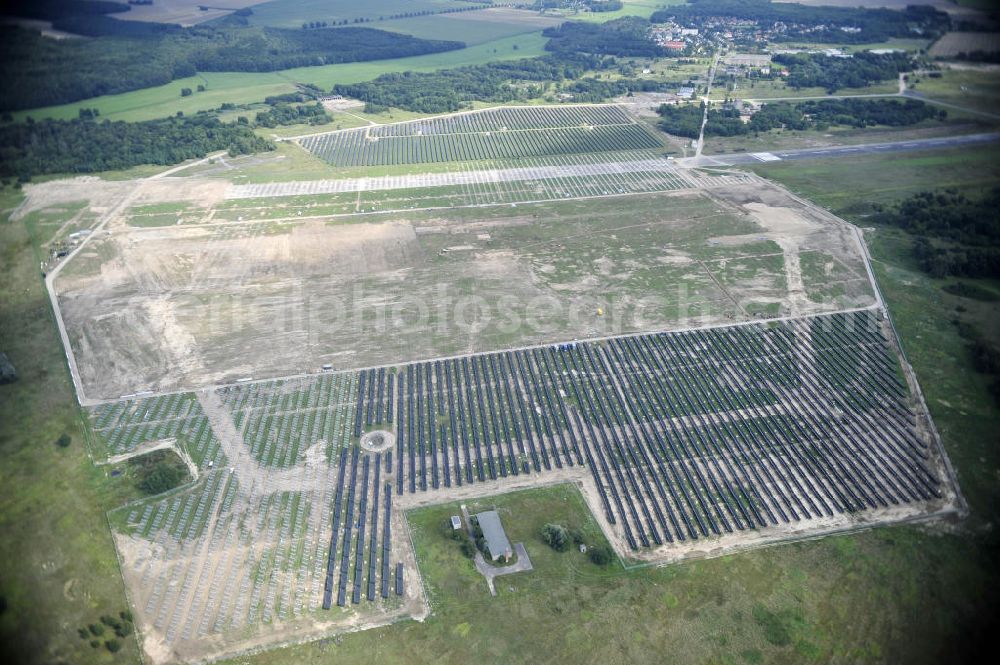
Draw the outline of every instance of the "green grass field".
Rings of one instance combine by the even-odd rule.
[[[622,9],[612,12],[580,12],[564,11],[560,13],[550,11],[550,15],[561,15],[570,20],[594,22],[604,22],[629,16],[649,17],[652,13],[663,7],[672,5],[683,4],[684,0],[624,0]]]
[[[780,80],[763,80],[752,82],[747,79],[739,79],[734,86],[726,84],[725,78],[716,80],[710,96],[712,100],[723,100],[727,98],[768,100],[769,99],[821,97],[836,97],[858,95],[891,95],[898,92],[898,83],[894,81],[884,81],[861,88],[843,88],[836,91],[833,95],[829,95],[825,89],[820,87],[795,89]]]
[[[99,621],[101,614],[115,615],[126,608],[124,589],[105,515],[107,489],[105,471],[93,466],[88,456],[83,424],[74,398],[59,340],[38,269],[38,247],[63,221],[56,217],[33,214],[18,222],[7,222],[8,215],[20,196],[7,187],[0,192],[0,246],[2,250],[0,268],[4,287],[0,292],[0,346],[15,366],[20,378],[16,383],[0,386],[0,533],[0,555],[5,563],[0,580],[4,609],[0,615],[0,651],[10,663],[133,663],[139,659],[134,636],[121,640],[122,650],[113,656],[101,645],[95,649],[77,634],[77,629]],[[61,449],[53,442],[65,431],[73,437],[70,446]],[[112,637],[107,629],[101,639]],[[70,207],[63,215],[73,216]]]
[[[379,17],[403,13],[430,11],[440,12],[446,9],[463,8],[468,7],[468,3],[461,0],[368,0],[362,3],[324,0],[273,0],[253,6],[253,13],[249,18],[251,24],[290,28],[299,28],[304,22],[315,21],[326,21],[331,23],[345,19],[352,21],[357,18],[365,18],[376,19],[371,23],[361,24],[365,27],[382,28]],[[483,0],[480,4],[490,4],[490,0]],[[444,39],[449,37],[438,37]]]
[[[998,110],[1000,106],[1000,83],[994,70],[954,70],[942,70],[940,78],[931,78],[926,76],[910,77],[909,87],[923,97],[990,114],[999,117]]]
[[[384,73],[408,71],[432,71],[444,68],[506,60],[534,57],[542,54],[545,41],[539,31],[502,39],[459,50],[398,59],[291,69],[267,73],[205,73],[192,77],[177,80],[165,85],[131,92],[94,98],[75,103],[15,113],[15,119],[22,120],[26,117],[67,119],[77,117],[80,108],[98,108],[102,119],[136,121],[172,116],[180,111],[187,115],[218,108],[223,102],[242,104],[260,102],[267,96],[294,91],[296,83],[311,83],[328,91],[336,83],[354,83],[370,80]],[[186,87],[194,89],[200,84],[205,85],[206,91],[181,98],[180,90]]]
[[[736,152],[756,152],[838,145],[855,145],[869,143],[887,142],[990,131],[991,126],[967,117],[955,118],[958,112],[949,111],[949,116],[945,121],[929,120],[910,127],[895,127],[877,126],[860,129],[847,126],[835,126],[822,130],[797,130],[779,129],[757,134],[727,137],[711,136],[705,138],[704,154],[720,154]]]
[[[927,48],[931,43],[930,39],[892,37],[883,42],[877,42],[861,44],[839,43],[793,42],[781,43],[780,49],[814,49],[819,50],[837,48],[849,53],[867,50],[894,49],[913,51]]]
[[[797,193],[827,208],[851,216],[851,221],[864,222],[864,215],[872,212],[871,204],[896,201],[923,190],[949,186],[976,192],[1000,183],[1000,169],[992,145],[889,155],[864,155],[848,158],[774,163],[770,165],[755,165],[752,170],[765,177],[779,181]]]
[[[426,39],[456,39],[464,42],[468,45],[475,45],[499,39],[536,31],[552,25],[558,25],[558,19],[547,18],[532,12],[496,9],[480,12],[464,12],[413,17],[382,21],[372,24],[380,29],[407,34]]]

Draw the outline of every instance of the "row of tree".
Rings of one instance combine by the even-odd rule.
[[[722,19],[734,19],[753,22],[773,31],[771,38],[776,41],[808,41],[816,43],[861,43],[880,42],[892,37],[908,37],[917,32],[925,36],[940,34],[947,30],[950,24],[948,14],[929,6],[910,5],[900,10],[877,8],[818,6],[767,0],[690,0],[690,3],[668,7],[652,14],[651,21],[657,23],[673,20],[684,25],[701,27],[707,23],[717,23]]]
[[[892,206],[877,207],[874,219],[876,223],[901,228],[917,237],[913,249],[914,255],[923,270],[936,277],[956,276],[961,277],[992,278],[1000,277],[1000,187],[996,187],[979,197],[970,197],[951,188],[935,191],[921,192]]]
[[[636,17],[628,17],[603,23],[569,22],[544,30],[543,35],[549,38],[544,49],[557,53],[584,53],[630,57],[659,57],[669,55],[673,52],[660,46],[649,38],[648,32],[650,25],[649,21]]]
[[[14,176],[23,182],[35,175],[53,173],[86,173],[129,168],[141,164],[172,165],[188,159],[203,157],[210,152],[228,150],[231,156],[275,149],[271,142],[256,135],[249,127],[239,124],[224,124],[209,115],[189,118],[173,118],[133,123],[89,120],[48,120],[0,124],[0,177]]]
[[[585,72],[614,69],[619,62],[614,58],[582,53],[557,53],[535,58],[462,67],[425,73],[410,72],[386,74],[368,82],[335,85],[331,92],[365,101],[368,112],[379,112],[391,107],[425,113],[440,113],[457,111],[473,101],[504,102],[533,99],[540,96],[554,84],[576,101],[596,102],[638,91],[662,91],[675,88],[675,84],[648,79],[621,78],[612,80],[585,76]]]
[[[462,48],[464,43],[455,41],[425,40],[398,33],[358,27],[317,29],[308,31],[250,26],[240,16],[220,25],[187,28],[113,20],[103,16],[83,16],[87,20],[95,18],[123,26],[122,33],[90,39],[55,40],[41,36],[39,32],[12,26],[0,26],[0,110],[18,110],[58,104],[165,84],[175,79],[194,75],[198,71],[272,71],[296,67],[406,57]],[[157,26],[147,32],[145,26]]]
[[[841,88],[859,88],[868,86],[876,82],[896,79],[900,73],[911,71],[915,67],[912,58],[906,53],[874,53],[870,51],[861,51],[850,57],[829,56],[824,54],[779,54],[772,57],[773,62],[786,67],[789,73],[786,79],[787,84],[795,89],[815,87],[823,87],[831,94]]]
[[[760,133],[780,128],[792,130],[825,129],[832,125],[861,128],[878,125],[899,127],[912,125],[928,120],[944,120],[948,116],[945,111],[935,109],[920,100],[856,99],[832,99],[796,103],[772,103],[764,105],[745,123],[738,108],[731,107],[713,108],[709,110],[705,136],[735,136]],[[704,110],[704,105],[664,105],[657,110],[661,117],[660,126],[667,133],[692,138],[699,136]]]
[[[305,104],[293,105],[285,103],[273,104],[269,110],[256,112],[255,125],[271,128],[281,125],[306,124],[318,125],[330,122],[332,119],[320,103],[316,102],[312,104]]]
[[[474,100],[481,101],[504,102],[537,97],[542,87],[521,84],[580,79],[587,70],[602,67],[605,60],[598,57],[572,54],[568,56],[556,55],[462,67],[425,73],[408,72],[385,74],[369,82],[334,85],[333,93],[355,98],[365,102],[370,112],[392,107],[426,113],[454,112]]]

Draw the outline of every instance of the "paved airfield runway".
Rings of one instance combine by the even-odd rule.
[[[677,163],[682,166],[724,166],[741,165],[775,161],[813,159],[875,153],[885,153],[932,149],[1000,141],[1000,133],[981,133],[977,134],[860,145],[834,146],[765,152],[724,154],[678,159]]]

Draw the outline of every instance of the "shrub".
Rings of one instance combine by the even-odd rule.
[[[100,640],[94,639],[92,639],[89,643],[92,648],[98,648],[102,645],[101,644]]]
[[[191,96],[193,91],[189,88],[186,88],[186,87],[181,89],[181,96],[184,97]]]
[[[69,434],[64,432],[60,435],[56,441],[56,444],[60,447],[65,448],[69,446],[72,440]]]
[[[463,555],[469,558],[474,558],[476,553],[476,548],[473,544],[472,541],[465,537],[460,544],[460,549]]]
[[[119,613],[119,617],[125,621],[129,622],[133,622],[133,618],[132,614],[130,610],[124,610]]]
[[[91,634],[95,636],[101,636],[104,632],[104,626],[100,624],[89,624],[88,628]]]
[[[110,639],[105,642],[105,646],[110,653],[114,653],[118,652],[121,648],[121,643],[116,639]]]
[[[604,544],[600,544],[589,548],[588,553],[589,559],[595,564],[601,566],[608,565],[614,559],[614,554],[610,546]]]
[[[541,533],[543,540],[551,547],[557,551],[566,551],[571,543],[570,536],[566,528],[562,525],[549,523],[543,526]]]
[[[941,287],[943,291],[956,296],[977,300],[984,302],[997,302],[1000,298],[996,293],[980,286],[979,285],[965,282],[957,282],[947,284]]]

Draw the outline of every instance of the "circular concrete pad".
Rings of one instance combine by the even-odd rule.
[[[360,442],[361,449],[366,452],[375,453],[379,453],[389,449],[395,444],[395,437],[391,432],[384,430],[376,430],[362,435]]]

